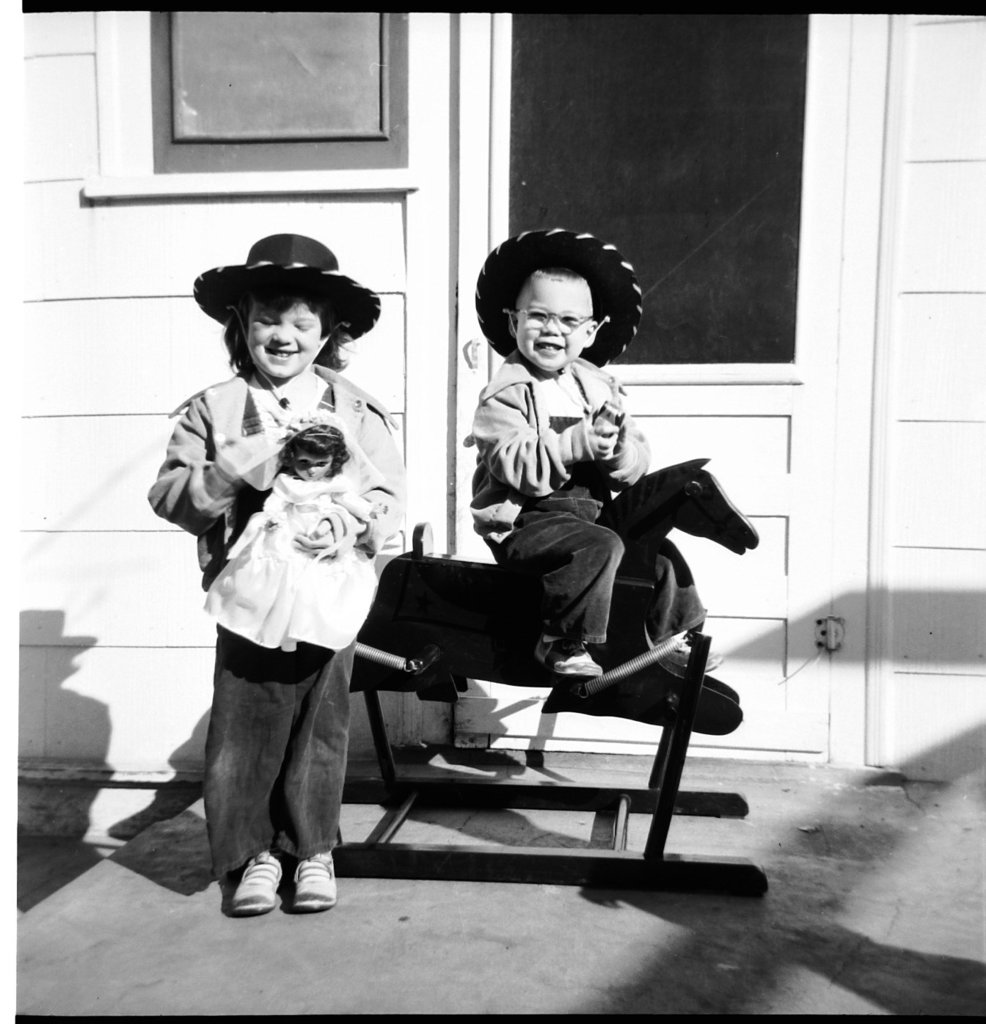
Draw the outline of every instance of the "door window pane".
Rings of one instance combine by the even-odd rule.
[[[152,15],[152,77],[154,101],[155,171],[289,170],[407,166],[407,15],[372,12],[206,12],[159,12]]]
[[[387,66],[381,13],[298,13],[287,16],[269,12],[237,12],[233,19],[225,12],[173,12],[172,17],[172,82],[173,140],[229,141],[383,137],[387,129],[383,99],[384,71]]]
[[[619,363],[792,362],[794,356],[807,34],[807,15],[686,15],[514,14],[510,221],[511,232],[556,227],[589,231],[616,245],[636,269],[645,298],[640,332]]]

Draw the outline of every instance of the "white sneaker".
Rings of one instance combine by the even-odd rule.
[[[282,874],[280,862],[270,851],[263,851],[248,862],[232,899],[231,913],[235,916],[247,916],[263,914],[272,910],[276,904],[276,893]]]
[[[679,678],[684,678],[691,652],[691,648],[686,632],[675,637],[676,644],[671,650],[660,657],[657,662],[660,667]],[[721,654],[710,650],[705,670],[707,674],[723,664],[724,659]]]
[[[542,634],[535,648],[534,656],[536,660],[555,675],[570,677],[595,677],[601,675],[604,669],[591,658],[582,641],[564,638],[547,641]]]
[[[293,908],[295,912],[317,912],[329,909],[337,903],[337,886],[335,877],[333,860],[331,852],[325,852],[299,862],[294,878],[296,887]]]

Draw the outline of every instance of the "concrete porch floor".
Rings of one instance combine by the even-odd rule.
[[[288,888],[283,906],[261,918],[234,919],[222,914],[219,885],[210,880],[201,801],[122,844],[21,838],[19,842],[16,1013],[44,1015],[218,1015],[392,1013],[922,1014],[981,1015],[986,1008],[986,917],[984,913],[984,780],[981,774],[944,784],[910,782],[897,775],[826,767],[689,759],[680,789],[742,793],[751,810],[743,819],[674,816],[665,853],[748,858],[766,871],[770,890],[761,898],[520,883],[340,878],[340,903],[326,914],[291,915]],[[423,809],[413,813],[394,841],[584,847],[605,846],[609,825],[593,812]],[[430,759],[435,772],[633,787],[647,785],[639,759],[588,759],[560,754],[533,768],[519,755],[490,755],[479,761],[452,753]],[[348,842],[365,838],[382,814],[376,805],[346,804],[341,827]],[[629,849],[642,851],[651,817],[630,817]]]

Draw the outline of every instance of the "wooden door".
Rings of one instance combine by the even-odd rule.
[[[829,755],[829,681],[827,653],[816,645],[818,622],[832,613],[832,515],[836,331],[831,329],[833,238],[818,208],[838,209],[838,158],[804,143],[825,134],[839,114],[824,93],[809,89],[806,127],[809,45],[807,16],[691,16],[513,15],[510,67],[492,87],[510,91],[509,181],[491,183],[494,202],[508,192],[509,221],[491,243],[522,230],[557,227],[589,231],[615,244],[635,267],[645,296],[641,330],[631,349],[610,367],[627,386],[629,406],[652,442],[653,469],[700,457],[760,532],[759,549],[739,557],[707,541],[672,533],[695,573],[709,616],[705,628],[727,660],[717,676],[740,691],[747,721],[727,738],[694,736],[693,751],[825,760]],[[462,745],[645,753],[652,749],[657,729],[619,719],[541,714],[545,692],[476,681],[455,709],[455,738]],[[466,435],[479,379],[460,370],[459,437]],[[469,454],[459,454],[457,523],[467,523]],[[474,558],[478,544],[460,530],[460,549]],[[470,299],[478,263],[459,290]]]

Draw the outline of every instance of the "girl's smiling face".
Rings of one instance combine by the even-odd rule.
[[[306,302],[300,300],[281,312],[255,299],[251,303],[247,326],[247,348],[254,365],[270,378],[284,382],[308,370],[326,342],[329,331],[324,329],[319,316]]]

